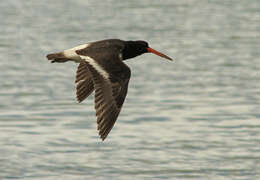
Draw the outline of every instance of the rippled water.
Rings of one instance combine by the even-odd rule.
[[[260,19],[260,1],[256,0],[241,1],[199,0],[162,0],[125,1],[113,0],[104,1],[84,0],[62,0],[52,1],[28,0],[24,1],[10,0],[0,2],[0,85],[0,179],[71,179],[75,180],[82,179],[260,179],[260,173]],[[77,65],[75,63],[51,64],[45,58],[45,54],[66,49],[84,43],[108,38],[118,38],[128,40],[144,39],[148,41],[152,47],[161,51],[174,58],[173,64],[151,54],[147,54],[128,61],[132,74],[128,95],[122,111],[115,126],[104,143],[97,136],[93,96],[80,104],[76,103],[74,79]]]

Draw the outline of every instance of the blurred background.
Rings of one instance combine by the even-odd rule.
[[[0,2],[0,167],[0,179],[46,179],[50,180],[65,179],[75,180],[98,179],[260,179],[260,28],[260,0],[241,1],[231,0],[141,0],[124,1],[118,0],[97,1],[93,0],[9,0]],[[99,139],[96,126],[93,95],[80,104],[76,102],[74,81],[77,64],[70,62],[62,64],[51,64],[46,59],[46,54],[66,49],[89,42],[109,38],[119,38],[125,40],[147,40],[151,46],[175,59],[173,63],[151,54],[146,54],[126,62],[132,71],[132,77],[130,81],[128,95],[120,115],[108,138],[103,142]]]

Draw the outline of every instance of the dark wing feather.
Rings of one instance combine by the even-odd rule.
[[[87,63],[84,61],[82,61],[79,65],[77,70],[75,83],[77,83],[76,92],[76,94],[78,102],[82,102],[85,99],[93,92],[94,88],[94,84],[93,84],[91,72],[89,71]]]
[[[112,83],[111,79],[107,79],[102,76],[93,66],[89,65],[89,70],[91,71],[94,83],[95,91],[95,105],[97,120],[98,128],[100,137],[104,140],[112,129],[119,114],[127,93],[129,79],[130,78],[130,74],[126,77],[129,77],[125,79],[123,79],[113,77],[118,80],[113,82]],[[128,68],[127,69],[126,73],[130,73],[130,70],[126,65],[122,65]]]
[[[94,85],[95,93],[95,105],[97,120],[98,128],[100,137],[104,140],[107,136],[113,127],[121,110],[123,104],[127,93],[129,79],[130,79],[131,72],[128,66],[123,63],[119,56],[121,52],[124,47],[123,41],[119,40],[110,40],[106,41],[102,41],[96,42],[84,49],[76,51],[76,52],[87,64],[88,69],[91,73],[92,80]]]

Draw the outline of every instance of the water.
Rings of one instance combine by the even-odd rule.
[[[73,180],[100,179],[260,179],[260,88],[260,0],[238,1],[200,0],[128,1],[60,0],[54,1],[26,0],[28,1],[10,0],[0,2],[0,85],[0,179],[42,179],[46,180],[67,179]],[[95,113],[92,96],[79,105],[75,99],[75,74],[77,65],[75,63],[51,64],[45,58],[46,54],[73,47],[80,44],[108,38],[117,38],[129,40],[143,39],[148,41],[152,47],[176,59],[173,63],[151,54],[143,55],[127,62],[132,71],[132,76],[126,101],[116,124],[104,143],[97,136]]]

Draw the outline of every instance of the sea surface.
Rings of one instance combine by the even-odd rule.
[[[51,180],[81,180],[92,179],[103,180],[198,179],[230,180],[234,179],[249,180],[260,179],[260,0],[254,0],[136,0],[129,1],[117,0],[104,1],[88,0],[3,0],[0,3],[0,179]],[[77,103],[75,96],[75,73],[78,65],[72,62],[51,64],[46,58],[46,54],[63,50],[85,43],[109,38],[118,38],[126,40],[147,40],[151,47],[173,57],[173,63],[152,54],[145,54],[136,58],[126,61],[132,72],[127,98],[116,124],[104,142],[98,136],[93,95],[81,103]]]

